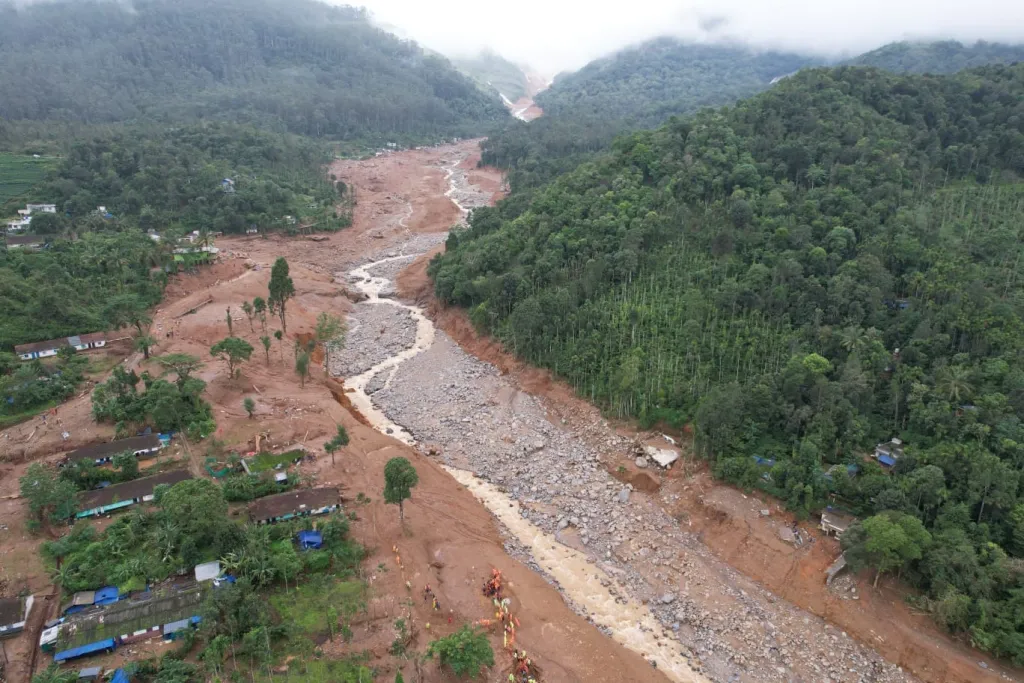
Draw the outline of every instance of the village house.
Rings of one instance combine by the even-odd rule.
[[[35,203],[37,204],[30,203],[26,205],[26,210],[29,215],[36,213],[48,213],[55,214],[57,211],[56,204]]]
[[[821,517],[820,528],[827,536],[834,536],[839,539],[842,535],[856,520],[853,516],[831,509],[827,509],[822,512]]]
[[[882,466],[888,469],[894,467],[899,459],[904,455],[904,443],[898,438],[894,438],[887,442],[877,444],[872,455]]]
[[[56,214],[56,204],[27,204],[25,209],[18,209],[19,218],[6,223],[7,232],[20,232],[30,227],[33,213],[47,213]]]
[[[8,233],[19,233],[28,228],[31,223],[31,217],[22,217],[6,222],[6,229]]]
[[[56,356],[60,348],[68,345],[78,351],[84,351],[105,347],[107,342],[106,334],[102,332],[88,334],[15,346],[14,350],[21,360],[31,360],[48,357]]]
[[[6,238],[6,246],[8,250],[13,249],[19,249],[38,250],[44,245],[45,241],[44,237],[36,235],[26,235],[8,234]]]
[[[75,515],[76,519],[86,518],[100,515],[139,503],[153,501],[155,488],[160,485],[173,485],[192,478],[191,474],[184,470],[176,470],[123,483],[79,494],[79,511]]]
[[[165,446],[165,439],[161,439],[159,435],[150,434],[84,447],[71,452],[65,459],[63,464],[73,464],[87,460],[99,465],[110,463],[115,455],[126,452],[131,452],[138,458],[146,457],[157,452]]]
[[[288,492],[265,497],[254,502],[248,508],[250,519],[257,524],[267,524],[305,516],[328,514],[340,508],[340,494],[337,488],[325,487]]]

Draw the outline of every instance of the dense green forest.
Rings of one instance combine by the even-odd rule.
[[[446,60],[372,26],[365,10],[304,0],[228,0],[212,3],[195,0],[138,0],[130,4],[100,0],[65,1],[0,6],[0,119],[96,123],[126,121],[188,121],[200,118],[247,122],[311,136],[344,139],[412,141],[432,137],[472,134],[508,115],[497,96],[485,94]]]
[[[58,214],[36,217],[31,227],[51,242],[41,251],[0,250],[0,301],[4,301],[4,315],[0,317],[0,350],[22,343],[108,329],[118,324],[119,311],[110,307],[112,297],[130,295],[142,310],[158,302],[164,281],[150,272],[170,264],[176,237],[192,231],[238,233],[255,224],[261,231],[294,229],[287,216],[316,230],[335,230],[349,225],[350,213],[335,206],[346,198],[323,172],[323,163],[331,157],[323,147],[309,139],[229,124],[211,124],[172,128],[118,128],[117,132],[73,144],[35,194],[58,205]],[[156,243],[144,232],[154,230],[163,238]]]
[[[88,232],[76,240],[54,240],[49,248],[36,252],[21,250],[0,250],[0,299],[3,303],[3,313],[0,317],[0,349],[8,350],[18,344],[104,330],[115,323],[116,312],[108,306],[112,299],[126,293],[135,297],[141,310],[160,301],[163,279],[150,276],[150,268],[159,263],[159,246],[139,230],[126,230],[121,232]]]
[[[330,223],[339,194],[322,168],[332,158],[326,148],[306,138],[229,124],[210,124],[161,129],[129,128],[72,145],[41,194],[58,204],[70,224],[77,227],[85,223],[102,230],[107,223],[93,216],[97,205],[105,206],[116,221],[162,232],[169,227],[180,232],[202,229],[238,234],[254,223],[261,231],[284,227],[288,216]]]
[[[659,124],[672,115],[693,112],[702,107],[726,104],[764,89],[775,77],[784,76],[821,61],[808,56],[767,51],[762,52],[742,47],[686,43],[672,38],[659,38],[591,62],[578,71],[558,77],[549,89],[538,94],[536,102],[549,116],[570,115],[620,121],[636,128],[645,128]]]
[[[611,151],[532,193],[474,212],[469,229],[451,234],[447,250],[429,267],[441,300],[469,308],[472,319],[522,357],[554,371],[613,415],[694,428],[697,448],[721,478],[774,493],[804,515],[831,502],[869,519],[850,534],[851,556],[883,569],[897,569],[924,592],[923,604],[952,630],[968,633],[977,646],[1024,663],[1024,570],[1024,500],[1018,485],[1024,462],[1024,372],[1019,368],[1024,341],[1024,240],[1024,64],[980,68],[953,76],[897,76],[879,70],[849,67],[807,70],[742,103],[618,139]],[[890,473],[865,455],[895,435],[907,442],[906,452]],[[858,538],[899,528],[886,538],[908,544],[890,557],[865,554]]]
[[[850,65],[873,66],[897,73],[919,73],[948,74],[970,68],[991,64],[1007,64],[1024,61],[1024,45],[1010,45],[980,41],[972,45],[965,45],[956,41],[936,41],[932,42],[899,42],[889,44],[848,61]]]
[[[670,38],[660,38],[595,61],[574,73],[558,77],[550,88],[537,95],[536,102],[545,112],[542,118],[530,123],[509,122],[483,144],[483,163],[509,169],[509,180],[513,190],[537,186],[557,175],[572,169],[596,152],[607,147],[615,136],[625,131],[658,125],[672,115],[692,113],[703,107],[722,105],[767,88],[773,79],[815,63],[811,57],[774,52],[758,52],[740,47],[689,44]]]
[[[461,71],[469,76],[487,91],[496,91],[514,102],[527,94],[527,80],[523,69],[490,50],[485,50],[474,57],[453,58],[452,62]]]
[[[692,45],[664,37],[592,62],[578,72],[557,78],[552,87],[535,98],[546,114],[530,124],[510,120],[483,144],[483,163],[509,170],[509,182],[514,191],[538,187],[559,174],[572,170],[608,147],[615,136],[625,131],[656,126],[673,116],[692,113],[703,107],[726,104],[768,88],[774,79],[786,76],[806,66],[826,64],[823,58],[714,45]],[[1024,53],[1024,47],[979,42],[973,46],[947,41],[930,43],[894,43],[856,58],[849,63],[879,67],[898,73],[949,73],[984,64],[1019,61]]]

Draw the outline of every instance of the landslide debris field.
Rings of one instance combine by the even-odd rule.
[[[545,374],[520,365],[492,342],[475,337],[462,312],[440,309],[432,300],[424,266],[466,210],[494,200],[503,182],[498,172],[476,168],[477,142],[333,163],[330,171],[356,190],[354,226],[321,241],[305,238],[224,238],[220,263],[198,275],[176,277],[154,317],[155,355],[179,351],[209,358],[209,345],[224,335],[224,309],[266,291],[270,265],[279,255],[289,259],[298,296],[289,305],[289,336],[308,335],[321,311],[347,316],[347,348],[332,355],[328,376],[318,370],[303,388],[291,367],[290,348],[273,347],[268,364],[259,352],[244,368],[241,380],[228,378],[222,362],[208,361],[202,373],[219,427],[216,437],[230,445],[250,443],[257,433],[269,433],[276,444],[300,443],[320,457],[301,468],[317,485],[341,486],[346,499],[367,495],[351,531],[372,553],[364,562],[374,596],[372,614],[349,647],[373,652],[386,676],[391,624],[407,588],[429,584],[456,621],[451,627],[416,599],[410,608],[414,649],[490,612],[479,585],[493,566],[504,571],[521,621],[517,643],[538,661],[546,681],[996,681],[1010,676],[942,634],[899,602],[898,593],[847,577],[825,589],[824,571],[839,549],[805,523],[799,549],[779,538],[794,522],[774,504],[713,483],[682,447],[682,460],[668,473],[636,455],[637,441],[671,447],[661,436],[610,423]],[[27,423],[1,433],[0,490],[5,524],[0,578],[11,588],[50,596],[54,589],[25,526],[23,503],[16,498],[19,479],[29,462],[110,437],[110,429],[92,423],[87,392],[59,409],[71,437]],[[410,458],[421,480],[406,508],[406,529],[380,495],[384,462],[398,454]],[[28,638],[8,642],[10,680],[27,681]],[[347,426],[353,441],[332,460],[322,449],[339,423]],[[492,634],[498,662],[487,680],[507,680],[508,666],[498,633]],[[427,664],[413,680],[448,681],[436,665]],[[196,476],[203,475],[201,451],[181,452]],[[256,419],[250,420],[241,406],[243,397],[256,396]],[[258,347],[258,334],[239,321],[234,328]],[[147,367],[137,353],[125,361],[130,367]]]

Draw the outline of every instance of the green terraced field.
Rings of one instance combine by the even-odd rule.
[[[44,179],[46,173],[54,162],[53,158],[36,158],[25,155],[0,154],[0,206],[4,206],[12,200],[20,198],[27,194]]]

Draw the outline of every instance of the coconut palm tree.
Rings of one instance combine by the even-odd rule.
[[[937,379],[936,388],[945,393],[950,401],[954,403],[958,403],[962,400],[966,399],[972,392],[973,388],[970,382],[970,370],[961,365],[945,367],[940,371]]]

